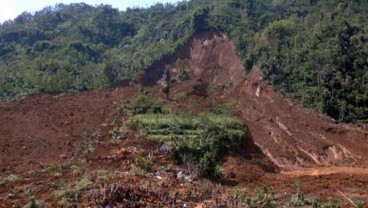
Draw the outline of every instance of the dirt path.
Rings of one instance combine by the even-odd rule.
[[[356,175],[368,175],[368,169],[362,168],[342,167],[323,167],[319,168],[311,168],[299,170],[282,171],[281,174],[289,176],[317,176],[326,175],[337,174]]]

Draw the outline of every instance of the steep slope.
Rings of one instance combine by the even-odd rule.
[[[261,71],[255,67],[247,75],[233,46],[224,33],[216,32],[206,32],[193,37],[192,41],[175,53],[173,57],[158,64],[148,71],[148,75],[143,78],[143,82],[154,86],[162,76],[162,71],[166,68],[176,72],[183,68],[190,72],[192,79],[179,83],[173,87],[173,95],[184,92],[188,95],[195,95],[205,97],[209,96],[209,103],[213,97],[224,100],[232,100],[237,102],[247,126],[256,145],[278,166],[286,169],[302,167],[330,166],[363,167],[368,167],[366,150],[368,146],[368,132],[360,126],[337,124],[331,119],[319,115],[311,110],[305,109],[275,90],[263,80]]]
[[[39,94],[0,107],[0,177],[6,185],[0,187],[0,203],[10,207],[18,200],[25,203],[32,194],[46,201],[48,207],[54,207],[58,205],[55,194],[49,190],[59,191],[66,187],[76,187],[75,180],[90,179],[95,183],[94,187],[101,188],[97,184],[102,177],[111,187],[152,183],[156,187],[168,186],[171,192],[192,190],[196,191],[211,189],[216,190],[211,200],[226,196],[232,196],[234,186],[238,186],[250,192],[265,184],[279,192],[289,192],[295,190],[295,181],[301,180],[306,182],[303,188],[307,194],[323,198],[329,196],[339,197],[338,191],[366,202],[368,194],[367,185],[367,165],[368,131],[358,126],[336,124],[333,120],[319,115],[294,103],[262,80],[262,74],[256,67],[247,74],[232,44],[223,32],[205,32],[195,36],[171,57],[154,65],[142,79],[142,86],[120,86],[106,90],[98,90],[82,93]],[[246,145],[224,159],[220,162],[224,168],[225,178],[222,187],[199,180],[182,186],[175,172],[170,169],[166,172],[150,173],[143,177],[136,177],[129,174],[136,156],[140,153],[157,156],[161,164],[171,167],[173,162],[158,153],[156,146],[143,138],[138,138],[138,132],[128,133],[124,141],[116,141],[109,133],[116,127],[121,127],[127,118],[118,111],[118,102],[133,96],[140,91],[146,91],[151,98],[159,99],[175,111],[184,112],[199,113],[224,103],[236,102],[238,110],[234,113],[242,117],[249,133],[246,138]],[[184,68],[189,75],[188,79],[173,84],[167,100],[162,91],[162,76],[165,69],[170,70],[174,75]],[[95,150],[85,154],[83,148],[97,138],[91,138],[96,129],[100,129],[101,144],[97,142]],[[93,200],[89,200],[90,193],[83,192],[77,203],[93,204]],[[18,181],[10,182],[5,180],[14,173],[19,177]],[[13,191],[19,194],[18,199],[11,198]],[[106,197],[106,192],[101,192],[100,197]],[[53,173],[52,166],[59,171]],[[278,174],[280,169],[285,174]],[[106,175],[100,176],[105,171]]]
[[[336,124],[333,120],[315,113],[311,110],[305,109],[276,91],[269,85],[265,84],[262,80],[261,72],[255,68],[247,75],[246,80],[231,91],[231,96],[237,99],[242,109],[243,116],[252,134],[254,141],[273,162],[280,167],[286,168],[303,167],[330,166],[347,166],[368,167],[366,151],[368,147],[368,132],[361,127],[350,125]]]
[[[190,80],[178,84],[179,86],[183,85],[187,85],[188,88],[197,86],[193,81],[198,84],[202,83],[206,91],[210,84],[214,87],[219,87],[224,88],[229,87],[242,80],[244,76],[244,69],[233,45],[225,34],[221,32],[203,32],[196,35],[187,43],[176,52],[169,58],[160,62],[149,69],[141,81],[146,86],[155,86],[161,80],[165,69],[169,69],[173,74],[177,74],[180,70],[184,70],[190,74]],[[177,90],[181,87],[175,86],[174,90]]]
[[[261,70],[254,68],[246,73],[232,44],[224,34],[219,32],[207,32],[195,36],[171,58],[160,63],[153,67],[149,73],[161,75],[164,68],[174,71],[184,68],[190,72],[190,79],[176,84],[171,89],[171,96],[175,101],[180,103],[179,110],[189,109],[200,112],[212,106],[231,101],[237,103],[244,121],[250,133],[247,142],[247,146],[244,150],[246,157],[242,158],[230,156],[223,161],[227,182],[231,184],[242,184],[249,189],[251,187],[255,188],[266,184],[277,190],[292,191],[295,187],[295,181],[303,180],[303,192],[320,197],[327,197],[334,196],[341,199],[340,191],[348,196],[367,201],[368,192],[365,188],[368,174],[367,164],[368,132],[362,126],[354,125],[339,124],[332,119],[318,114],[312,110],[304,108],[297,103],[278,92],[263,80]],[[149,75],[143,78],[151,84],[160,83],[159,76],[155,80]],[[282,175],[269,174],[275,172],[274,164],[281,169]],[[200,98],[200,104],[193,104],[194,98]]]

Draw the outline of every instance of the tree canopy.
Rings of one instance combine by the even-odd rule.
[[[246,68],[257,66],[261,68],[265,79],[286,94],[299,100],[303,104],[340,121],[349,122],[365,122],[368,118],[368,43],[368,2],[360,0],[196,0],[179,2],[175,4],[157,4],[147,8],[129,8],[125,11],[120,11],[108,5],[93,7],[83,3],[66,5],[59,4],[34,13],[23,13],[13,20],[0,24],[0,101],[6,101],[19,98],[32,93],[63,91],[81,91],[110,86],[122,79],[132,79],[138,73],[173,53],[196,33],[206,30],[224,31],[233,42]]]

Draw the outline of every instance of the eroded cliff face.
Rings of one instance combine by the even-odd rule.
[[[162,77],[163,69],[169,69],[175,73],[182,69],[188,70],[186,71],[190,73],[191,80],[199,80],[207,84],[215,84],[219,86],[230,86],[242,80],[244,76],[244,68],[237,54],[233,45],[225,34],[220,32],[206,32],[196,35],[186,44],[181,48],[171,57],[155,65],[147,70],[147,74],[142,79],[143,86],[154,86]]]
[[[241,110],[243,118],[249,130],[254,142],[270,160],[279,167],[285,169],[305,167],[355,166],[360,167],[368,166],[366,150],[368,149],[368,132],[360,127],[349,125],[337,124],[328,118],[319,115],[311,110],[303,108],[272,88],[262,80],[262,72],[255,67],[247,75],[234,46],[224,33],[218,32],[206,32],[194,36],[191,41],[175,53],[173,57],[158,64],[149,70],[145,80],[156,84],[162,76],[162,70],[166,68],[171,70],[175,73],[182,69],[186,69],[190,74],[190,80],[180,83],[173,87],[173,92],[185,92],[189,95],[193,95],[205,97],[219,96],[226,100],[233,100],[237,102]],[[152,72],[158,77],[154,81],[153,79]]]
[[[368,132],[361,127],[341,124],[336,124],[332,119],[319,115],[311,110],[303,108],[273,89],[272,86],[265,84],[262,80],[262,74],[258,69],[254,69],[247,75],[245,80],[231,91],[231,96],[237,100],[243,114],[243,117],[252,135],[253,140],[272,161],[278,166],[285,169],[305,167],[331,167],[335,166],[348,167],[368,167],[366,151],[368,147]]]

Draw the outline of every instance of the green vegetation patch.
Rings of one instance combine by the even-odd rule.
[[[138,122],[140,134],[146,136],[150,139],[161,143],[165,143],[171,146],[173,157],[178,164],[189,163],[193,163],[197,164],[197,170],[200,176],[216,179],[220,179],[223,174],[223,169],[219,166],[218,162],[225,154],[239,146],[243,142],[244,134],[243,124],[237,117],[220,114],[204,113],[198,116],[183,114],[137,114],[132,118]]]
[[[233,137],[238,137],[239,138],[243,137],[243,126],[240,120],[234,117],[225,115],[205,114],[198,116],[187,115],[173,114],[139,114],[134,116],[134,120],[135,119],[139,121],[140,129],[141,134],[147,135],[151,139],[168,142],[175,142],[175,140],[179,138],[186,139],[184,138],[200,141],[203,136],[213,129],[223,129]],[[172,141],[168,141],[168,139],[172,139]]]
[[[65,184],[64,186],[60,187],[60,189],[53,192],[53,194],[57,197],[61,199],[59,203],[63,206],[66,207],[72,207],[76,206],[76,204],[80,203],[81,199],[79,196],[80,194],[81,193],[93,187],[93,182],[88,178],[82,178],[82,179],[78,181],[73,184]]]

